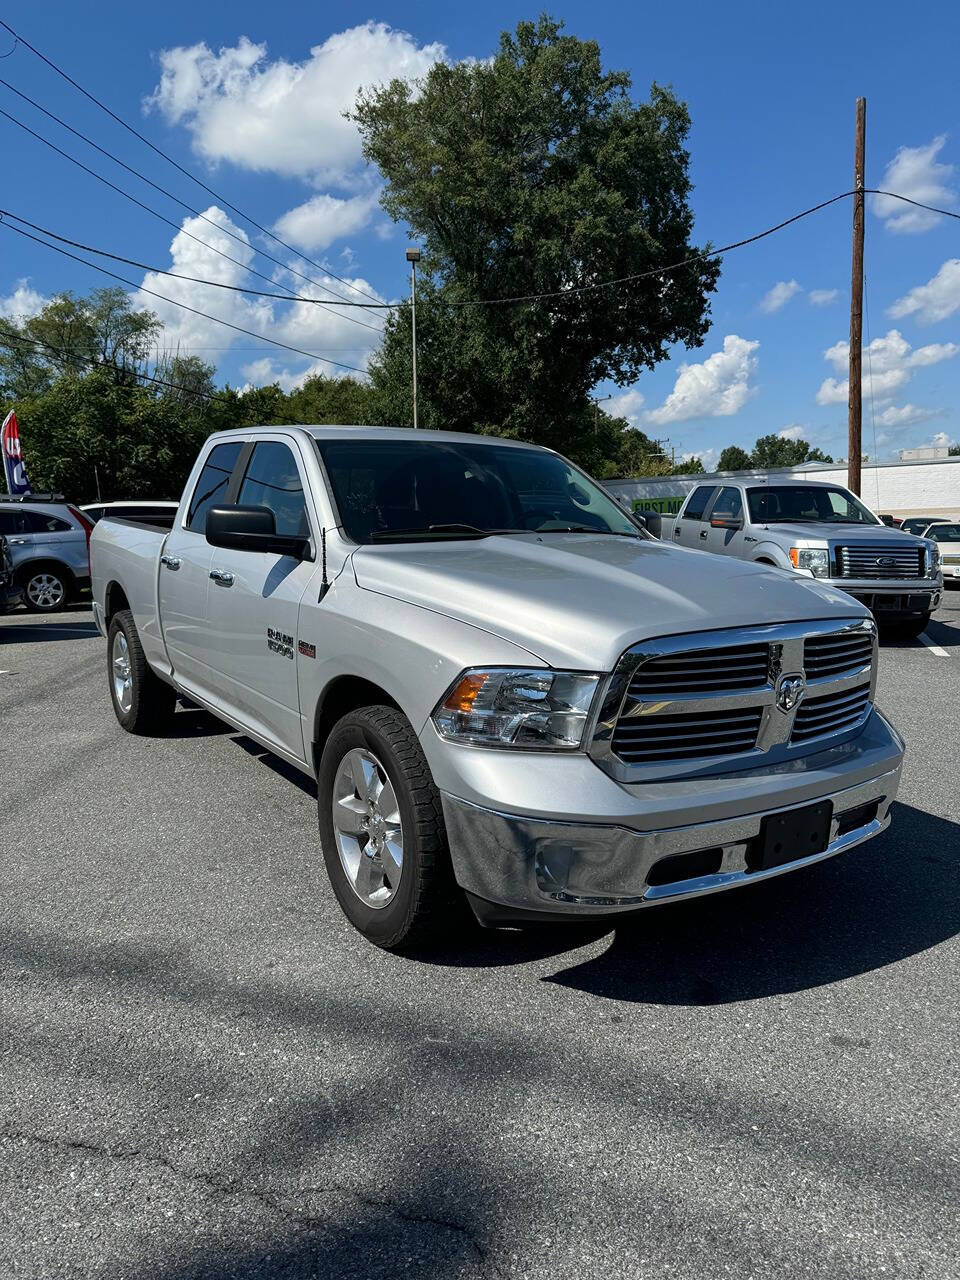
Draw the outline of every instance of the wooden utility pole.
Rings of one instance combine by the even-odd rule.
[[[866,105],[865,98],[859,97],[856,106],[855,174],[854,180],[853,235],[849,355],[848,428],[848,488],[859,497],[861,491],[862,367],[862,317],[863,303],[864,215],[865,121]]]

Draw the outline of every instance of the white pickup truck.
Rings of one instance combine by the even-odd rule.
[[[380,946],[405,947],[446,921],[464,897],[485,925],[612,915],[756,882],[829,857],[873,837],[887,826],[901,771],[903,741],[875,705],[876,629],[866,607],[830,586],[731,558],[708,557],[653,540],[587,476],[550,450],[471,435],[373,428],[261,428],[215,434],[199,454],[175,516],[164,524],[102,518],[91,538],[95,617],[108,643],[108,686],[118,720],[130,732],[146,732],[173,714],[178,694],[207,708],[317,780],[322,852],[337,899],[354,925]]]

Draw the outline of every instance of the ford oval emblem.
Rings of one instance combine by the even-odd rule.
[[[886,556],[877,557],[876,564],[881,567],[895,567],[896,561],[893,557]]]

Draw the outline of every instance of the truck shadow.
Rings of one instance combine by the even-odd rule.
[[[642,913],[618,925],[606,952],[549,977],[548,981],[615,1000],[670,1005],[710,1005],[757,999],[826,985],[881,968],[926,951],[960,932],[960,825],[903,804],[895,806],[892,827],[874,841],[832,861],[748,888]]]

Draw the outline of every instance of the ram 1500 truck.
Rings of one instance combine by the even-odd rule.
[[[228,431],[210,437],[195,463],[175,517],[164,525],[103,518],[91,539],[95,617],[108,645],[107,684],[120,725],[141,734],[172,715],[178,694],[203,706],[317,780],[321,849],[335,894],[352,924],[381,947],[408,945],[455,912],[464,895],[483,924],[609,916],[764,880],[856,846],[886,828],[901,772],[903,742],[876,706],[877,634],[868,610],[847,593],[769,567],[696,554],[652,539],[585,474],[550,450],[479,436],[385,428],[285,427]]]
[[[679,545],[775,566],[823,581],[849,593],[873,610],[878,621],[903,634],[920,635],[940,602],[944,585],[937,543],[887,526],[848,490],[836,484],[779,478],[769,481],[759,479],[700,485],[691,490],[670,529],[665,521],[660,535]]]

